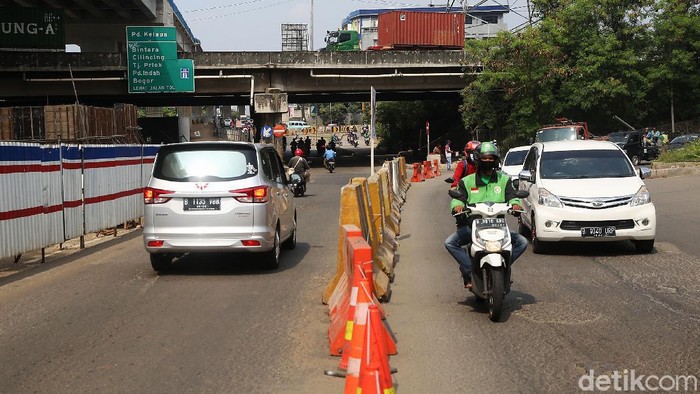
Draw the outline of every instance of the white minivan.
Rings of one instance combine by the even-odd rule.
[[[287,122],[287,130],[288,130],[293,133],[304,132],[307,128],[311,127],[304,121],[291,120]]]
[[[529,191],[529,197],[523,201],[524,212],[520,218],[520,232],[531,236],[533,253],[543,253],[550,242],[559,241],[608,241],[631,240],[639,253],[649,253],[653,250],[656,227],[656,211],[649,192],[643,181],[652,171],[644,166],[637,171],[627,155],[616,144],[606,141],[574,140],[536,143],[531,146],[518,177],[519,189]]]

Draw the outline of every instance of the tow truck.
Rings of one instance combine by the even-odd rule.
[[[575,122],[563,117],[561,118],[555,118],[556,123],[541,127],[536,133],[535,138],[535,142],[542,142],[566,140],[588,139],[592,139],[593,135],[588,130],[587,122]]]

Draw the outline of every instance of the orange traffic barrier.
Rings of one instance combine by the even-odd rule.
[[[360,280],[360,285],[353,324],[352,339],[349,347],[345,388],[344,394],[356,394],[359,387],[359,379],[365,341],[367,318],[369,314],[369,305],[370,301],[368,287],[368,279],[364,278]]]
[[[372,278],[372,249],[364,239],[360,231],[354,226],[343,226],[344,230],[357,229],[357,233],[353,232],[354,236],[347,237],[345,243],[348,265],[343,276],[347,282],[340,281],[329,302],[329,309],[331,321],[328,331],[330,354],[334,356],[339,356],[343,354],[349,340],[348,331],[352,334],[352,321],[354,317],[357,294],[361,277],[360,271],[366,272],[365,264],[369,266],[369,276],[363,276]]]
[[[365,343],[370,347],[363,352],[363,358],[361,361],[359,381],[360,389],[363,394],[384,394],[395,393],[386,345],[385,340],[385,334],[382,327],[379,312],[376,305],[370,305],[369,307],[365,338]]]
[[[422,174],[421,173],[421,164],[419,163],[414,163],[413,166],[413,174],[411,180],[411,182],[421,182],[425,180]]]
[[[434,178],[434,175],[432,170],[432,166],[430,161],[424,161],[423,166],[423,175],[425,179],[429,179]]]
[[[434,159],[433,161],[434,173],[434,174],[437,178],[437,176],[441,176],[441,173],[439,169],[439,161],[436,159]]]

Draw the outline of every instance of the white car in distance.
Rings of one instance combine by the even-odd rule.
[[[501,166],[501,170],[511,177],[514,180],[518,178],[518,175],[522,169],[525,158],[530,148],[530,144],[526,146],[522,146],[516,147],[509,149],[505,155]]]

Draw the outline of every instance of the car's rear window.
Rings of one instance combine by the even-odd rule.
[[[624,153],[616,149],[617,150],[589,150],[557,151],[543,152],[540,163],[540,175],[542,179],[572,179],[595,178],[626,177],[635,176],[634,169]]]
[[[520,151],[514,151],[508,152],[505,158],[504,164],[502,164],[508,166],[515,165],[519,165],[523,164],[525,158],[528,152],[528,150],[522,150]]]
[[[172,150],[166,146],[159,151],[153,170],[154,177],[165,180],[183,182],[197,182],[206,181],[210,182],[238,180],[255,176],[258,172],[258,165],[256,151],[253,147],[245,146],[228,147],[202,146],[193,145],[189,147],[181,146]]]

